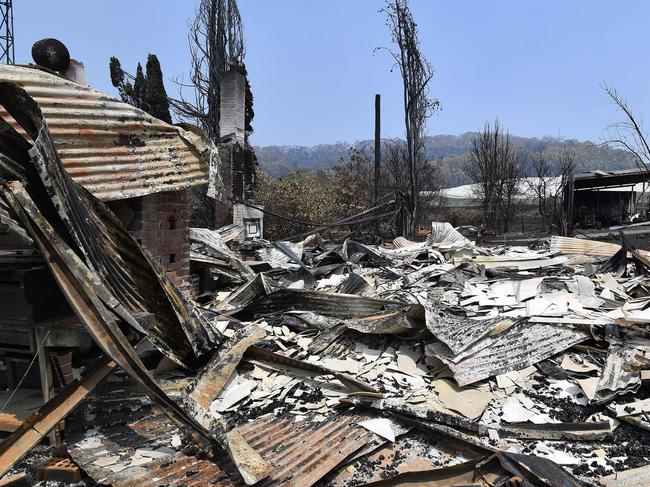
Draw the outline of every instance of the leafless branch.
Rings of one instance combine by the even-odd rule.
[[[504,232],[508,232],[508,226],[514,212],[517,196],[519,192],[519,179],[523,174],[521,157],[515,151],[510,142],[508,133],[503,131],[497,118],[493,124],[486,123],[484,129],[473,138],[469,159],[464,168],[464,172],[475,185],[475,195],[480,200],[483,213],[483,228],[497,228]]]
[[[614,104],[624,115],[626,120],[612,124],[607,128],[608,136],[607,143],[611,146],[623,149],[633,155],[640,169],[648,171],[650,163],[650,145],[648,141],[648,137],[644,131],[642,118],[636,116],[626,100],[620,95],[616,89],[603,83],[602,88]]]

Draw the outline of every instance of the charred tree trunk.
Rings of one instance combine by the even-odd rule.
[[[409,9],[407,0],[390,0],[383,10],[387,16],[393,42],[398,46],[398,50],[387,49],[393,57],[402,77],[405,131],[407,146],[409,185],[408,192],[403,196],[406,219],[402,223],[402,233],[411,238],[415,236],[420,216],[420,189],[418,183],[418,167],[425,163],[424,142],[426,131],[426,121],[440,104],[437,100],[428,98],[428,85],[433,75],[433,68],[421,53],[416,24]]]

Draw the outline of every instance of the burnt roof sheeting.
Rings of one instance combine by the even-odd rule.
[[[361,296],[310,290],[292,289],[285,288],[276,291],[250,304],[239,313],[237,317],[241,319],[259,314],[264,314],[289,311],[290,310],[311,311],[326,316],[342,319],[366,316],[377,313],[383,310],[394,308],[403,304],[385,300],[369,298]]]
[[[473,320],[466,318],[455,317],[429,306],[426,307],[426,327],[435,337],[449,347],[454,354],[458,354],[480,339],[490,333],[500,321],[504,321],[502,318]]]
[[[432,222],[431,227],[431,236],[426,240],[434,245],[438,244],[442,245],[446,245],[454,247],[465,247],[463,246],[473,247],[474,243],[469,240],[461,234],[448,222]]]
[[[552,235],[550,243],[550,254],[570,254],[596,256],[603,256],[610,257],[620,250],[621,246],[618,244],[592,240]]]
[[[10,65],[0,65],[0,81],[12,82],[22,87],[36,100],[44,115],[64,167],[74,179],[101,200],[117,200],[165,191],[174,191],[203,184],[208,181],[208,166],[198,154],[205,150],[205,143],[196,135],[152,117],[145,112],[88,87],[80,85],[39,69]],[[0,115],[11,123],[15,123],[3,109]]]
[[[190,235],[191,245],[190,260],[212,264],[212,268],[216,269],[220,273],[237,283],[243,283],[256,277],[255,272],[229,249],[218,231],[205,228],[190,228]]]
[[[636,392],[641,386],[640,366],[638,362],[638,355],[644,355],[650,351],[650,342],[642,343],[625,343],[612,340],[600,379],[597,386],[594,402],[599,403],[605,402],[612,399],[617,395],[632,392]]]
[[[438,350],[435,355],[446,363],[452,371],[459,386],[465,386],[493,376],[528,367],[571,347],[589,338],[589,334],[571,326],[539,323],[534,324],[522,322],[495,336],[488,336],[478,341],[458,355],[453,355],[446,346],[446,352]]]
[[[268,416],[247,424],[239,428],[242,434],[253,448],[261,453],[264,458],[277,467],[268,480],[260,485],[281,485],[289,487],[308,487],[314,484],[338,465],[371,441],[375,440],[377,436],[356,424],[368,418],[367,416],[353,415],[340,415],[325,421],[309,421],[295,422],[295,418]]]
[[[189,456],[180,452],[149,463],[115,472],[117,465],[129,465],[136,448],[159,448],[179,432],[172,423],[155,408],[143,401],[141,396],[128,388],[118,399],[106,385],[98,395],[86,404],[86,408],[75,412],[66,431],[68,437],[67,446],[72,457],[95,481],[116,486],[201,486],[205,485],[226,486],[244,485],[243,480],[230,460],[225,456],[211,461],[202,456]],[[296,422],[293,416],[277,417],[272,415],[259,418],[237,428],[248,443],[267,461],[276,467],[271,476],[257,485],[281,485],[285,487],[310,487],[347,458],[369,443],[378,439],[376,435],[358,426],[368,416],[342,414],[324,421],[307,420]],[[116,464],[104,467],[96,465],[97,458],[119,456]],[[86,431],[96,429],[95,440],[89,443]]]
[[[170,441],[179,431],[175,425],[155,407],[133,386],[124,388],[119,395],[115,395],[113,388],[105,384],[99,387],[98,393],[72,414],[66,422],[66,446],[73,460],[78,463],[91,478],[102,484],[120,486],[166,485],[170,486],[189,485],[245,485],[233,462],[224,455],[218,465],[204,457],[200,459],[177,452],[175,456],[161,459],[145,465],[126,468],[116,472],[115,465],[129,465],[137,448],[155,448],[164,440]],[[98,458],[118,455],[114,466],[102,466],[95,463]],[[87,430],[95,430],[94,439],[88,442]],[[186,472],[197,472],[194,477],[185,476]],[[207,479],[213,479],[215,484],[208,484]],[[171,462],[172,468],[167,467]]]

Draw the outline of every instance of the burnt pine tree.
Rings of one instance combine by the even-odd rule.
[[[124,71],[119,60],[115,57],[110,58],[109,66],[111,82],[118,90],[121,100],[154,116],[168,123],[172,123],[169,107],[169,102],[164,86],[162,72],[159,61],[155,55],[149,54],[146,67],[146,76],[140,63],[137,64],[135,77]]]
[[[148,112],[148,107],[146,101],[146,82],[145,77],[143,73],[142,67],[140,63],[137,64],[135,79],[133,85],[133,94],[134,106]]]
[[[134,90],[133,86],[127,77],[126,74],[122,68],[119,60],[115,57],[111,57],[109,63],[110,76],[112,85],[117,88],[123,102],[128,103],[135,106],[136,102],[134,98]]]
[[[146,108],[142,108],[153,116],[171,124],[172,122],[169,107],[169,102],[164,85],[161,67],[158,59],[155,54],[149,54],[148,57],[146,67],[145,90],[144,97]]]

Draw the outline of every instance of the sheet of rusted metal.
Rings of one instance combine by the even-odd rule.
[[[144,112],[105,94],[67,80],[38,68],[9,65],[1,65],[0,70],[0,81],[13,82],[24,88],[38,103],[46,119],[64,166],[74,179],[101,200],[119,200],[164,191],[173,191],[208,183],[208,164],[200,154],[206,152],[206,143],[197,135],[154,118]],[[11,120],[3,109],[0,117]]]
[[[180,452],[144,465],[120,468],[130,463],[137,448],[159,448],[167,445],[178,431],[170,421],[140,395],[126,387],[118,398],[107,386],[86,402],[85,410],[76,411],[66,431],[68,449],[72,457],[94,480],[116,486],[198,486],[203,485],[234,486],[243,485],[243,480],[230,460],[226,457],[214,461]],[[341,414],[322,421],[305,420],[297,422],[294,415],[279,417],[271,415],[254,420],[236,429],[248,443],[268,462],[275,467],[274,472],[258,485],[274,485],[308,487],[315,483],[361,448],[379,437],[355,424],[368,416]],[[116,463],[107,468],[95,463],[99,458],[119,456]],[[93,439],[89,439],[86,433],[91,427],[94,432]]]
[[[94,387],[112,372],[117,365],[113,362],[106,359],[84,373],[82,378],[73,382],[60,393],[41,407],[37,413],[25,420],[17,430],[0,444],[0,478],[16,463],[38,443],[61,421],[92,391]]]
[[[371,441],[378,437],[374,434],[356,425],[368,417],[364,416],[343,414],[321,422],[308,420],[296,422],[293,415],[278,418],[272,415],[246,424],[239,429],[250,445],[256,450],[270,463],[277,467],[269,479],[260,485],[280,485],[288,487],[308,487],[313,485],[347,458]]]

